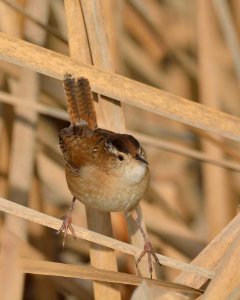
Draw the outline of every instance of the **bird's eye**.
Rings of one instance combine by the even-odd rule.
[[[121,155],[118,155],[118,159],[121,161],[125,160],[123,159],[125,158]]]

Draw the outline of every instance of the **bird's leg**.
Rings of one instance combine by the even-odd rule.
[[[152,257],[154,258],[155,262],[161,266],[161,264],[150,242],[145,232],[144,231],[139,218],[137,210],[134,210],[131,214],[132,219],[133,219],[140,231],[143,237],[144,241],[144,248],[142,252],[138,258],[136,262],[136,267],[137,267],[143,257],[144,257],[146,253],[148,257],[149,272],[152,280],[153,266]]]
[[[73,228],[72,223],[72,216],[71,216],[75,202],[76,198],[74,197],[73,197],[69,213],[61,218],[63,221],[62,225],[59,230],[58,230],[56,234],[61,234],[59,233],[64,232],[63,243],[63,247],[64,247],[67,234],[68,229],[70,230],[76,242],[76,235]]]

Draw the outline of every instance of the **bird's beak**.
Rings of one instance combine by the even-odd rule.
[[[138,160],[139,160],[148,165],[148,162],[143,158],[139,155],[137,154],[135,158]]]

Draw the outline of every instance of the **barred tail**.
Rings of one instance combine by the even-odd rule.
[[[78,78],[75,84],[75,88],[77,101],[78,110],[80,114],[81,118],[81,119],[86,121],[89,127],[89,128],[94,130],[97,126],[96,115],[94,107],[93,96],[90,85],[88,79],[81,77],[83,78]]]
[[[64,87],[67,100],[67,108],[72,125],[78,125],[81,121],[85,121],[88,125],[90,129],[94,130],[97,126],[96,116],[94,106],[92,93],[88,79],[84,78],[78,78],[76,81],[70,74],[66,74],[64,78]]]
[[[79,110],[77,105],[75,89],[75,79],[70,75],[72,74],[66,74],[64,77],[64,88],[67,102],[66,107],[67,105],[67,110],[69,115],[70,121],[72,125],[75,125],[80,122],[80,115]]]

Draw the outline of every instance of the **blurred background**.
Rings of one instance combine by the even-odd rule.
[[[102,11],[108,34],[108,39],[116,73],[144,83],[176,95],[214,108],[236,116],[240,115],[239,87],[240,77],[240,54],[239,50],[240,26],[240,2],[236,0],[197,0],[116,0],[108,1],[102,0]],[[139,139],[146,150],[151,170],[151,185],[142,204],[142,212],[149,236],[157,252],[189,263],[207,244],[237,213],[240,191],[239,178],[240,166],[239,144],[234,142],[133,107],[123,103],[123,109],[127,130]],[[69,125],[62,82],[0,60],[0,196],[59,218],[65,214],[71,202],[71,196],[66,184],[64,172],[64,163],[58,144],[58,131]],[[0,0],[0,31],[63,54],[69,55],[67,27],[63,0],[35,0]],[[0,215],[0,244],[11,238],[8,230],[25,239],[20,248],[23,256],[32,256],[60,262],[89,265],[89,243],[83,240],[76,242],[68,236],[66,247],[62,248],[62,237],[54,235],[54,231],[33,223],[26,224],[12,217]],[[26,275],[23,299],[67,299],[93,299],[92,284],[88,281]],[[123,215],[114,213],[112,217],[114,237],[123,241],[128,241],[127,225]],[[135,274],[134,261],[129,257],[117,252],[119,271]],[[78,202],[74,208],[73,223],[87,228],[84,206]],[[158,277],[170,281],[177,275],[177,271],[163,267],[159,272]],[[134,287],[122,286],[123,299],[130,299]]]

